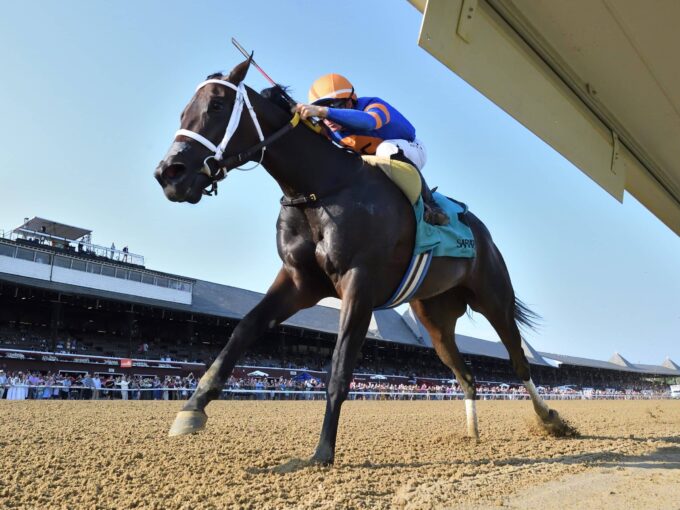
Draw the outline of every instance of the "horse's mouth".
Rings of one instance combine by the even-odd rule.
[[[192,173],[187,171],[183,164],[174,164],[165,166],[159,165],[155,173],[155,177],[161,186],[167,199],[173,202],[187,202],[193,204],[199,203],[203,195],[203,191],[210,183],[210,179],[205,175],[201,173]]]

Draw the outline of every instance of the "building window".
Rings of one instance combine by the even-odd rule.
[[[143,283],[153,285],[154,283],[154,276],[149,274],[143,274],[142,277],[142,281]]]
[[[11,257],[14,257],[16,249],[15,247],[0,243],[0,255]]]
[[[140,272],[134,271],[130,271],[129,274],[128,279],[132,281],[141,282],[142,280],[142,275]]]
[[[121,279],[127,279],[127,270],[119,268],[116,268],[115,273],[115,277]]]
[[[156,281],[156,285],[160,286],[161,287],[168,287],[168,279],[163,277],[157,277]]]
[[[58,267],[67,268],[67,269],[71,267],[71,259],[65,257],[59,256],[55,256],[54,259],[54,265]]]
[[[101,274],[102,269],[102,265],[101,264],[91,263],[87,263],[87,272],[94,274]]]
[[[51,262],[51,255],[47,253],[41,252],[36,252],[35,257],[35,262],[49,265]]]
[[[19,247],[18,249],[17,247],[17,253],[16,257],[20,259],[29,261],[33,261],[35,256],[35,251],[24,248]]]
[[[71,269],[81,271],[86,271],[86,262],[82,260],[74,259],[73,258],[71,266]]]
[[[112,266],[103,265],[101,270],[101,274],[105,276],[114,277],[115,275],[115,268],[111,267]]]

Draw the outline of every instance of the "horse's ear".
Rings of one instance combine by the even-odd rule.
[[[237,84],[241,83],[245,78],[253,58],[253,53],[251,53],[247,60],[239,64],[230,72],[228,77],[228,81],[232,83]]]

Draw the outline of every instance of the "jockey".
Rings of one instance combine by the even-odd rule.
[[[358,153],[404,161],[415,167],[420,174],[422,186],[421,193],[425,207],[425,220],[429,223],[437,225],[445,225],[449,223],[449,217],[436,203],[422,175],[422,168],[426,161],[426,153],[422,142],[415,137],[415,129],[403,115],[387,102],[377,97],[357,97],[352,84],[343,76],[336,74],[328,74],[317,79],[312,85],[309,91],[309,104],[298,104],[296,110],[302,118],[315,117],[322,119],[326,127],[326,134],[335,142]]]

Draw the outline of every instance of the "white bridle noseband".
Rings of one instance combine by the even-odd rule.
[[[232,89],[236,92],[236,97],[233,109],[222,140],[218,146],[200,134],[186,129],[179,129],[175,134],[175,138],[178,136],[186,136],[200,143],[214,154],[205,159],[201,172],[205,174],[212,179],[221,179],[226,177],[226,171],[222,168],[218,169],[224,174],[221,176],[214,175],[207,163],[210,158],[220,162],[229,142],[238,127],[240,120],[244,104],[248,110],[258,135],[260,142],[264,141],[264,137],[255,112],[252,106],[244,83],[242,82],[237,86],[227,81],[216,79],[209,79],[199,84],[196,89],[196,92],[208,84],[217,84],[225,86]],[[260,164],[263,158],[266,147],[262,147],[261,151]]]

